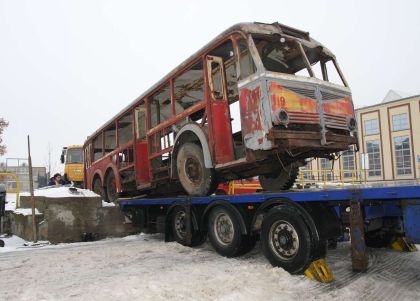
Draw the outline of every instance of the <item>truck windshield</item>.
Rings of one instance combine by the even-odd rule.
[[[80,148],[70,148],[72,149],[67,149],[66,164],[74,164],[79,163],[79,164],[83,163],[83,158],[82,149]]]

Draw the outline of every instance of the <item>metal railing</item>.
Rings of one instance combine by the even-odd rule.
[[[337,184],[343,186],[346,184],[358,184],[362,182],[362,175],[360,171],[356,170],[329,170],[323,169],[313,170],[301,169],[299,173],[298,179],[296,183],[302,190],[306,186],[314,184],[321,184],[325,187],[330,183]]]
[[[20,181],[18,177],[15,173],[5,172],[0,172],[0,182],[4,183],[6,186],[6,192],[9,193],[15,193],[16,195],[16,208],[19,208],[19,201],[20,185]],[[8,178],[13,178],[14,180],[15,181],[8,180],[4,180]]]

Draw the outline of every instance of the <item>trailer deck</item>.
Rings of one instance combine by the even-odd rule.
[[[274,266],[280,266],[292,273],[304,273],[320,280],[331,281],[332,277],[323,260],[326,254],[326,245],[335,243],[343,238],[347,228],[351,238],[353,271],[366,271],[368,264],[367,247],[384,247],[393,245],[397,249],[411,251],[415,248],[413,243],[420,243],[420,185],[400,186],[369,187],[362,185],[356,185],[349,188],[295,190],[284,192],[264,192],[235,195],[217,195],[198,197],[182,196],[176,197],[120,199],[120,207],[133,221],[138,223],[148,232],[164,232],[166,241],[176,240],[182,244],[191,246],[199,244],[208,236],[213,246],[219,254],[229,257],[239,256],[251,250],[257,239],[261,240],[264,254]]]

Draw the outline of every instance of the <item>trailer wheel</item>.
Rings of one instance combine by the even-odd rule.
[[[179,179],[185,191],[190,195],[209,195],[213,193],[216,188],[214,170],[211,168],[206,168],[205,166],[203,154],[201,147],[197,144],[188,142],[182,145],[181,146],[177,156],[177,167]]]
[[[264,191],[270,191],[287,190],[291,188],[295,182],[299,172],[299,168],[293,164],[292,164],[283,169],[279,173],[274,173],[262,175],[259,176],[259,180],[262,187]]]
[[[117,198],[116,183],[114,174],[112,171],[107,175],[106,180],[106,191],[107,201],[110,202],[114,202]]]
[[[365,240],[366,246],[373,248],[383,248],[388,247],[391,243],[394,237],[394,234],[389,232],[385,232],[380,230],[375,230],[377,231],[373,231],[365,233]]]
[[[208,234],[210,242],[218,254],[227,257],[234,257],[242,255],[250,251],[255,246],[256,240],[255,238],[247,235],[242,235],[241,230],[240,222],[235,214],[230,210],[224,207],[217,207],[212,209],[209,215],[208,224]]]
[[[192,236],[191,240],[191,244],[187,244],[187,235],[185,219],[186,214],[185,209],[181,206],[177,206],[172,214],[171,222],[172,234],[175,240],[179,243],[185,246],[197,246],[205,241],[205,236],[198,231],[193,228],[193,225],[191,225]],[[191,222],[195,217],[193,212],[191,212]]]
[[[301,273],[311,264],[311,239],[309,230],[298,211],[287,205],[275,207],[268,212],[263,221],[261,235],[261,242],[264,255],[270,262],[274,266],[281,267],[290,273],[294,274]]]

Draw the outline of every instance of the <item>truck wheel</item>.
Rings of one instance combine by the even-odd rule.
[[[191,225],[192,236],[191,240],[191,244],[187,244],[187,236],[185,218],[186,214],[185,209],[181,206],[177,206],[174,210],[171,221],[172,233],[175,240],[179,243],[185,246],[196,246],[204,242],[205,238],[201,233],[193,228],[193,225]],[[191,220],[195,219],[193,212],[191,212]]]
[[[114,202],[117,198],[116,183],[114,174],[112,171],[107,175],[106,180],[106,190],[107,202]]]
[[[302,273],[311,264],[311,239],[309,230],[298,211],[287,205],[275,207],[269,211],[263,221],[261,235],[261,241],[263,253],[273,266],[281,267],[290,273],[295,274]]]
[[[177,170],[179,179],[185,191],[190,195],[194,195],[198,196],[203,195],[209,195],[213,193],[216,188],[214,170],[211,168],[205,168],[204,159],[201,147],[194,143],[186,143],[181,146],[177,156]]]
[[[296,166],[292,164],[281,170],[280,172],[262,175],[259,176],[259,180],[263,190],[268,191],[288,190],[292,187],[298,175],[299,170],[300,169]]]
[[[210,242],[218,254],[227,257],[234,257],[242,255],[251,250],[255,245],[256,240],[250,236],[242,235],[241,230],[240,222],[234,213],[229,209],[222,207],[217,207],[212,209],[209,215],[208,224],[208,234]]]

